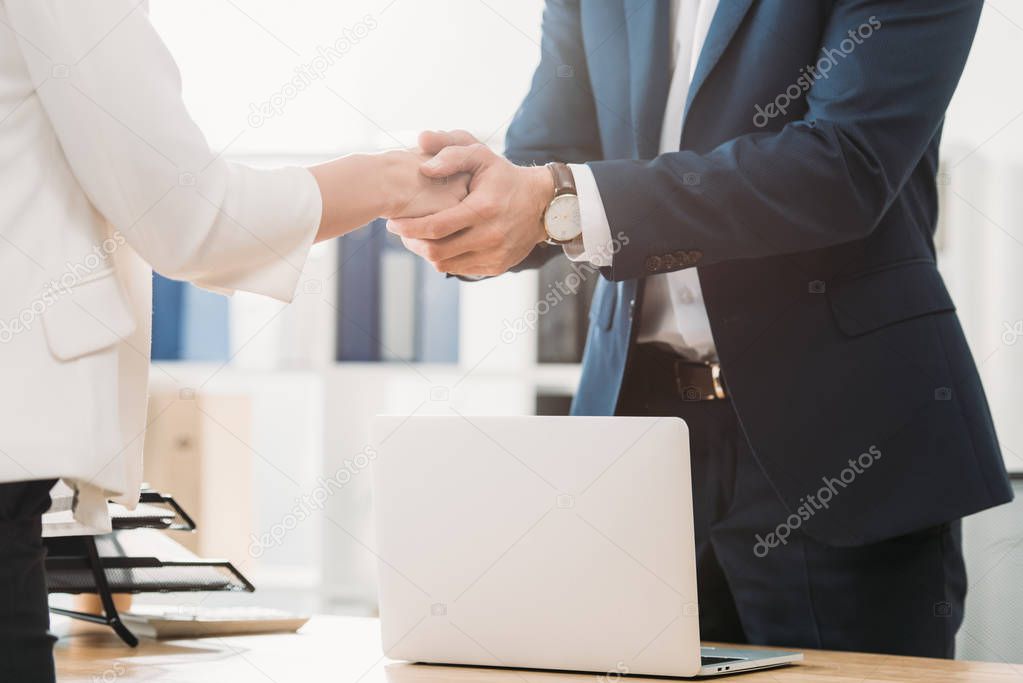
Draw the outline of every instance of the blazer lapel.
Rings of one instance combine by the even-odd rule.
[[[712,20],[705,42],[700,54],[687,97],[684,118],[688,116],[689,109],[696,95],[719,60],[732,39],[754,0],[721,0]]]
[[[628,44],[631,117],[638,159],[653,158],[658,153],[660,131],[669,88],[670,58],[670,3],[666,0],[623,0]]]

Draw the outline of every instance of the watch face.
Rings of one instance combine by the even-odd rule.
[[[549,206],[545,215],[545,227],[550,238],[559,242],[568,242],[579,236],[582,231],[579,199],[576,195],[567,194],[556,197]]]

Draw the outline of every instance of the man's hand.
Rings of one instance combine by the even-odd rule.
[[[472,174],[468,196],[456,206],[422,218],[390,220],[387,225],[390,231],[401,236],[407,248],[432,263],[438,271],[461,275],[499,275],[521,262],[547,236],[542,221],[543,213],[554,195],[554,185],[549,171],[543,167],[519,167],[504,159],[463,131],[449,133],[422,133],[419,143],[424,152],[437,154],[422,165],[421,171],[427,178],[442,179],[464,173]]]

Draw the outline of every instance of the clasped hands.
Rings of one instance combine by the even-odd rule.
[[[544,167],[519,167],[504,159],[464,131],[426,132],[419,136],[420,150],[398,150],[374,154],[353,154],[307,168],[320,189],[322,212],[315,240],[320,241],[341,236],[379,217],[388,218],[388,230],[400,236],[407,248],[430,262],[439,271],[456,275],[485,276],[501,274],[522,261],[547,236],[541,219],[555,192],[552,174]]]
[[[438,132],[428,131],[419,136],[419,145],[426,159],[419,168],[422,176],[438,186],[453,185],[457,188],[464,187],[464,196],[456,203],[418,217],[390,218],[387,225],[391,232],[400,236],[406,248],[427,260],[440,272],[469,276],[488,276],[502,274],[519,263],[547,236],[541,219],[554,194],[553,179],[547,167],[519,167],[494,152],[465,131]]]

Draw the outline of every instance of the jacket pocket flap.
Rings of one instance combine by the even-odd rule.
[[[934,262],[923,260],[896,264],[853,276],[828,288],[828,294],[833,314],[840,329],[847,335],[857,336],[909,319],[939,312],[954,311],[955,307]]]
[[[59,360],[68,361],[107,348],[123,340],[134,332],[136,324],[123,296],[118,280],[112,272],[75,285],[69,291],[53,293],[55,300],[42,315],[43,326],[47,342],[52,354]]]

